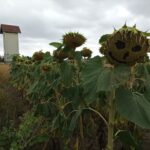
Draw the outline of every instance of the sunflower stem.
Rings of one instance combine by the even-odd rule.
[[[114,89],[110,95],[109,100],[108,98],[109,102],[109,112],[108,127],[108,140],[107,143],[108,141],[107,146],[107,150],[113,150],[114,144],[114,129],[115,115],[115,99],[114,101],[115,95],[115,91]]]

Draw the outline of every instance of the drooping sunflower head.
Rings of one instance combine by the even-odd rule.
[[[47,63],[43,64],[41,67],[41,70],[45,72],[50,70],[51,69],[51,65],[49,64],[45,64]]]
[[[44,54],[42,51],[38,51],[40,52],[35,52],[32,57],[33,60],[38,61],[39,61],[43,60]]]
[[[66,57],[67,59],[67,53],[66,53],[61,49],[62,50],[57,50],[53,51],[53,54],[54,58],[61,60],[65,59]]]
[[[92,51],[86,47],[84,47],[81,52],[83,57],[87,57],[90,58],[92,53]]]
[[[63,36],[63,44],[67,47],[71,48],[75,48],[80,46],[84,44],[86,40],[86,39],[82,34],[74,32],[70,32],[66,34]]]
[[[121,29],[117,30],[116,30],[111,34],[109,36],[106,41],[102,43],[102,45],[100,49],[100,52],[104,54],[110,63],[115,64],[120,64],[120,63],[124,64],[133,65],[140,60],[145,57],[149,48],[149,44],[147,36],[141,31],[138,30],[135,26],[131,27],[124,25]]]

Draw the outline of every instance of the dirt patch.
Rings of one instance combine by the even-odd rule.
[[[5,81],[9,79],[10,71],[10,64],[0,64],[0,82]]]
[[[14,88],[10,82],[10,70],[11,64],[0,64],[0,131],[5,125],[5,127],[10,125],[10,122],[13,121],[13,124],[17,126],[18,124],[19,126],[19,116],[23,116],[21,115],[29,109],[27,101],[22,99],[22,97],[21,92]]]

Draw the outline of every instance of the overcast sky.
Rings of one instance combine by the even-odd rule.
[[[89,47],[93,51],[94,55],[98,54],[99,44],[98,46],[98,41],[101,35],[112,32],[114,27],[117,28],[121,27],[126,21],[128,25],[133,25],[136,23],[138,28],[144,31],[150,29],[150,0],[101,0],[0,0],[0,24],[5,24],[16,25],[20,26],[21,32],[22,32],[19,36],[19,46],[20,54],[32,56],[33,52],[40,50],[47,51],[51,51],[55,48],[49,46],[48,43],[55,41],[62,41],[62,35],[69,31],[82,33],[87,39],[87,41],[84,46]],[[2,35],[0,35],[0,54],[3,54],[3,44]]]

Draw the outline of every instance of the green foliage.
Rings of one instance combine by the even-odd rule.
[[[13,141],[13,140],[15,136],[16,131],[15,130],[12,125],[11,126],[7,128],[8,127],[3,127],[2,131],[1,129],[0,138],[0,149],[9,149],[12,141]]]
[[[77,110],[72,117],[69,127],[69,131],[73,131],[74,130],[76,126],[77,120],[79,120],[80,115],[81,117],[82,110]]]
[[[60,64],[60,69],[61,73],[60,71],[62,78],[62,82],[63,82],[65,86],[69,86],[72,81],[73,75],[73,69],[74,69],[73,65],[66,63],[68,62],[62,62],[64,63]]]
[[[99,44],[101,44],[105,42],[110,36],[112,34],[105,34],[104,36],[103,34],[99,40]]]
[[[116,92],[116,100],[117,108],[120,114],[124,116],[131,121],[132,121],[140,126],[144,128],[150,128],[150,114],[149,107],[150,109],[150,104],[146,98],[141,94],[136,92],[133,92],[127,89],[120,87]]]
[[[18,150],[22,150],[28,147],[30,147],[36,143],[36,144],[39,143],[47,141],[49,138],[47,134],[43,133],[41,135],[40,131],[45,128],[44,127],[44,125],[41,129],[41,126],[43,122],[42,118],[40,117],[35,117],[33,113],[34,112],[27,112],[23,117],[20,125],[18,130],[15,135],[13,140],[12,140],[13,142],[11,144],[11,149],[14,150],[12,149]]]
[[[105,67],[101,58],[97,56],[89,60],[86,64],[82,71],[82,76],[84,92],[86,99],[87,103],[91,103],[91,102],[95,101],[100,92],[109,92],[119,87],[120,85],[125,83],[129,78],[129,73],[130,75],[129,69],[130,68],[124,65],[118,66],[114,68],[110,67]]]
[[[24,95],[28,100],[30,104],[33,108],[31,112],[25,114],[13,141],[12,146],[15,149],[22,149],[30,147],[37,143],[46,142],[51,139],[59,139],[65,147],[67,149],[72,149],[76,146],[80,147],[84,147],[88,149],[84,143],[84,139],[91,137],[95,138],[96,142],[96,133],[100,127],[101,123],[105,124],[106,128],[110,128],[115,124],[108,122],[113,119],[108,118],[108,114],[111,114],[110,110],[114,112],[114,116],[120,115],[140,126],[146,128],[150,128],[150,115],[149,111],[150,103],[149,95],[150,91],[150,67],[149,62],[142,64],[137,64],[133,67],[121,64],[116,66],[108,64],[104,57],[97,56],[93,58],[87,58],[85,59],[80,51],[76,51],[76,47],[84,43],[78,39],[80,43],[72,48],[68,48],[64,43],[54,42],[49,44],[56,48],[56,53],[53,57],[48,53],[38,52],[38,58],[42,53],[42,57],[36,61],[35,59],[27,57],[16,56],[12,62],[11,77],[12,84],[19,90],[23,91]],[[123,137],[124,136],[131,140],[132,139],[133,144],[127,142],[127,144],[135,148],[137,147],[133,140],[131,135],[125,132],[118,132],[118,136],[121,138],[122,142],[126,142]],[[105,42],[109,35],[105,35],[100,39],[100,43]],[[109,104],[112,99],[115,109],[111,110]],[[74,42],[73,34],[69,35],[69,41]],[[37,134],[44,128],[44,134]],[[106,129],[102,132],[106,133]],[[63,57],[64,54],[68,56]]]
[[[62,43],[56,42],[51,42],[53,43],[49,43],[49,45],[54,46],[56,48],[61,48],[63,46]]]
[[[140,144],[139,146],[139,143],[136,138],[132,135],[130,131],[124,130],[118,130],[116,134],[115,135],[117,139],[118,139],[123,143],[129,147],[131,148],[129,149],[140,150],[142,149]]]

